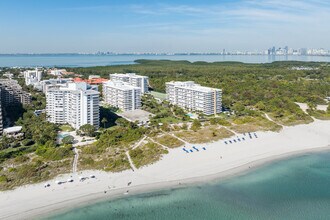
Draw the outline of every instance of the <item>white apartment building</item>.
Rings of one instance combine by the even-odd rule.
[[[99,114],[99,92],[94,90],[91,86],[83,82],[81,83],[69,83],[65,86],[49,88],[46,93],[46,112],[48,121],[53,123],[64,124],[69,123],[74,129],[79,129],[81,125],[90,124],[98,128],[100,115]]]
[[[172,104],[177,105],[185,109],[192,111],[201,111],[206,115],[210,115],[220,113],[222,109],[222,90],[208,87],[204,87],[194,83],[193,81],[181,82],[175,81],[177,82],[166,82],[166,97],[168,101]]]
[[[42,75],[42,71],[38,70],[38,68],[35,68],[35,70],[27,70],[23,72],[23,73],[25,80],[25,84],[28,85],[33,85],[41,81]]]
[[[132,86],[126,82],[118,81],[110,81],[103,83],[103,93],[104,101],[112,106],[117,107],[123,111],[128,111],[138,109],[142,108],[141,107],[141,88],[133,86]]]
[[[56,69],[52,69],[48,71],[48,74],[56,76],[61,76],[66,73],[67,73],[66,69],[58,69],[54,68]]]
[[[120,73],[116,73],[114,74],[110,74],[110,80],[115,81],[119,81],[126,82],[131,85],[140,88],[142,93],[147,93],[148,91],[148,77],[146,76],[137,75],[134,73],[128,73],[124,74]]]
[[[38,83],[34,85],[34,88],[38,90],[44,92],[42,93],[47,93],[48,89],[62,87],[66,87],[68,83],[73,82],[72,78],[56,78],[58,79],[53,79],[43,80]]]

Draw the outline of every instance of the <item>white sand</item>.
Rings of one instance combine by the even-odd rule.
[[[257,132],[258,138],[245,136],[246,141],[226,145],[223,141],[207,144],[198,144],[200,152],[196,152],[187,154],[181,148],[172,150],[160,161],[154,164],[134,172],[130,170],[120,173],[109,173],[98,171],[84,171],[80,176],[88,176],[95,173],[96,179],[90,179],[84,182],[78,181],[78,175],[73,176],[75,182],[61,185],[55,184],[55,179],[49,182],[52,187],[44,188],[44,183],[24,186],[11,191],[0,192],[0,219],[29,219],[33,217],[39,217],[57,211],[61,211],[78,206],[87,204],[104,199],[117,198],[129,189],[129,195],[163,188],[183,186],[188,183],[204,182],[216,178],[224,178],[245,171],[270,161],[290,156],[304,153],[330,149],[330,121],[316,121],[308,125],[302,125],[291,127],[285,127],[280,133],[266,132]],[[67,180],[70,176],[70,174],[57,177],[56,180]],[[132,182],[131,186],[127,186],[127,182]],[[205,151],[201,149],[202,146],[208,149]],[[106,189],[107,193],[103,193]]]
[[[303,111],[308,114],[307,111],[309,108],[307,103],[300,103],[296,102]],[[316,109],[318,110],[327,111],[327,109],[328,105],[316,105]]]

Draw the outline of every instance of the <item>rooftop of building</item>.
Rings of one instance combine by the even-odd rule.
[[[42,80],[41,83],[49,84],[64,83],[69,82],[74,80],[71,78],[58,78],[54,79],[54,78],[52,79]]]
[[[7,134],[16,133],[21,131],[22,130],[22,126],[13,126],[15,127],[10,127],[3,129],[3,132]]]
[[[137,110],[127,111],[117,114],[119,115],[127,120],[132,122],[136,122],[137,121],[141,123],[145,123],[149,121],[150,116],[155,116],[152,113],[145,111],[141,109],[135,109]]]
[[[125,82],[119,81],[108,81],[102,84],[105,86],[108,86],[119,89],[120,90],[128,90],[137,89],[141,90],[139,89],[141,88],[133,86]]]
[[[175,87],[184,88],[190,88],[188,89],[199,91],[206,92],[221,91],[221,89],[208,87],[202,86],[199,84],[194,83],[196,82],[190,81],[172,81],[170,82],[165,83],[167,84],[171,84],[175,86]]]
[[[109,79],[101,78],[95,78],[87,79],[83,79],[79,77],[77,77],[72,80],[75,82],[85,82],[92,85],[98,85],[103,83],[109,81]]]
[[[82,91],[86,94],[99,94],[99,92],[95,90],[94,91],[95,87],[96,86],[92,86],[84,82],[69,82],[64,86],[51,88],[47,91],[74,91],[78,92]]]
[[[139,78],[149,78],[146,76],[138,75],[135,73],[114,73],[109,75],[111,76],[111,75],[124,77]]]

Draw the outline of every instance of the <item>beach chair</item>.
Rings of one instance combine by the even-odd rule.
[[[228,144],[227,141],[224,141],[225,144]]]
[[[194,145],[193,148],[194,149],[197,151],[199,151],[199,149],[197,149]]]
[[[204,147],[201,149],[206,150],[206,148]]]
[[[190,149],[190,152],[192,152],[194,151]]]
[[[236,144],[236,140],[234,139],[233,140]]]
[[[230,141],[229,139],[229,143],[232,143],[231,139]]]
[[[245,141],[245,139],[246,138],[242,137],[242,140]]]

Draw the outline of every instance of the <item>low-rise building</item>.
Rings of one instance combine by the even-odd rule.
[[[56,87],[49,88],[46,93],[46,108],[47,120],[53,123],[64,124],[69,123],[74,129],[79,129],[82,125],[89,124],[94,125],[97,129],[99,126],[99,92],[95,90],[95,88],[83,82],[81,83],[67,83],[66,86]]]
[[[108,104],[112,106],[117,107],[123,111],[128,111],[138,109],[142,108],[141,107],[141,90],[139,87],[131,86],[130,84],[120,81],[109,81],[103,84],[103,93],[104,101]]]
[[[175,81],[177,82],[166,82],[166,98],[170,103],[191,111],[198,111],[202,112],[206,115],[210,115],[220,113],[222,110],[222,90],[203,86],[194,83],[193,81],[181,82]]]
[[[24,133],[20,131],[22,131],[22,126],[13,126],[15,127],[10,127],[3,129],[3,135],[8,136],[6,137],[14,138],[18,139],[23,137],[24,135]]]
[[[141,89],[141,93],[147,93],[148,91],[148,83],[149,85],[148,77],[146,76],[137,75],[134,73],[128,73],[124,74],[120,73],[116,73],[114,74],[110,74],[110,80],[115,81],[120,81],[125,82],[132,86],[137,87],[138,87]]]

